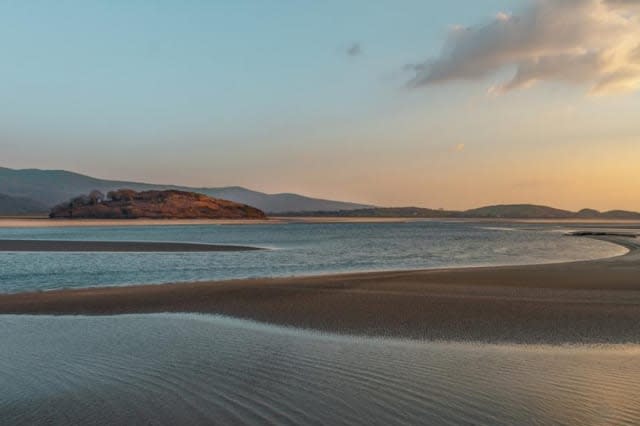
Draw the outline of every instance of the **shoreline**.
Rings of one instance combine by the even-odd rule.
[[[123,227],[146,226],[178,226],[201,225],[255,225],[281,223],[279,220],[270,218],[264,219],[64,219],[32,218],[0,217],[0,228],[58,228],[91,227]]]
[[[533,265],[376,272],[297,277],[93,288],[0,295],[0,314],[106,315],[174,312],[215,314],[279,325],[346,334],[437,340],[456,340],[513,343],[640,343],[640,241],[626,237],[600,236],[596,238],[624,246],[630,251],[625,255],[589,261]]]
[[[52,219],[41,217],[0,217],[0,228],[62,228],[85,227],[122,227],[145,226],[186,226],[209,225],[257,225],[280,224],[295,224],[388,223],[434,222],[455,223],[504,224],[556,224],[566,226],[574,225],[588,228],[607,227],[619,225],[629,229],[640,229],[640,221],[615,219],[606,220],[590,219],[517,219],[495,218],[424,218],[402,217],[320,217],[298,216],[279,216],[275,215],[264,219]]]

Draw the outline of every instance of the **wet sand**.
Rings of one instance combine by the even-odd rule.
[[[0,240],[0,252],[196,252],[245,251],[260,250],[262,248],[246,246],[202,244],[190,243],[141,242],[117,241],[78,241],[60,240],[56,241],[52,240]]]
[[[0,295],[0,313],[109,315],[129,313],[180,312],[214,313],[275,324],[359,335],[404,337],[422,339],[544,343],[640,343],[640,240],[622,237],[597,237],[626,246],[631,251],[625,256],[594,261],[541,265],[365,273],[320,276],[98,288]]]
[[[137,219],[51,219],[40,217],[0,217],[0,228],[62,228],[85,227],[124,227],[147,226],[177,226],[200,225],[255,225],[301,223],[309,224],[322,223],[400,223],[416,221],[427,221],[432,219],[400,218],[371,218],[317,217],[276,217],[264,219]]]
[[[143,226],[173,226],[196,225],[248,225],[282,223],[282,221],[275,219],[176,219],[62,219],[32,218],[0,217],[0,228],[62,228],[85,227],[120,227]]]
[[[502,223],[507,224],[554,224],[568,226],[578,226],[582,228],[609,228],[617,226],[627,229],[640,229],[640,222],[636,220],[605,220],[583,219],[530,219],[464,218],[422,218],[400,217],[339,217],[271,216],[266,219],[254,219],[250,220],[240,219],[103,219],[50,219],[43,217],[0,217],[0,228],[63,228],[86,227],[123,227],[146,226],[175,226],[198,225],[252,225],[301,223],[306,224],[353,223],[399,223],[433,221],[440,222]]]
[[[0,331],[0,378],[5,378],[0,393],[0,423],[13,426],[54,425],[382,425],[570,425],[637,425],[640,420],[640,345],[585,346],[507,345],[425,342],[344,336],[281,328],[223,317],[192,314],[153,314],[100,317],[3,316]]]

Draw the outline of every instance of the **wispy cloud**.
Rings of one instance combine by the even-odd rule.
[[[438,58],[407,66],[416,74],[409,84],[412,88],[450,82],[456,80],[477,80],[506,69],[515,70],[511,78],[490,89],[494,93],[503,93],[515,89],[529,87],[540,81],[559,81],[586,85],[591,93],[606,93],[635,90],[640,87],[640,0],[530,0],[527,7],[515,14],[501,12],[488,24],[469,27],[456,26],[451,29],[442,51]]]

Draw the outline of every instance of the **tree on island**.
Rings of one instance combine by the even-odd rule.
[[[88,196],[90,205],[94,205],[99,204],[105,200],[105,196],[104,195],[101,191],[97,190],[92,190]]]
[[[108,191],[107,196],[108,200],[113,201],[132,201],[138,193],[136,191],[129,189],[119,189],[121,190]]]
[[[88,194],[76,197],[69,201],[53,208],[50,214],[50,218],[123,219],[145,218],[168,219],[174,218],[193,219],[263,219],[267,216],[258,209],[242,204],[226,200],[217,199],[198,193],[174,190],[158,191],[154,190],[138,192],[128,189],[121,189],[108,192],[106,197],[102,192],[95,190]]]

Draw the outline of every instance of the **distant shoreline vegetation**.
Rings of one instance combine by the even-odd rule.
[[[285,217],[301,216],[318,217],[372,217],[383,218],[387,217],[416,218],[484,218],[507,219],[598,219],[621,220],[640,220],[640,213],[620,210],[601,212],[591,209],[585,209],[575,212],[545,206],[529,204],[515,204],[511,205],[495,205],[462,211],[433,209],[414,207],[369,208],[350,210],[328,211],[289,212],[277,215]]]

